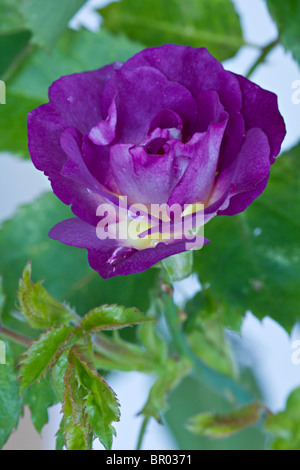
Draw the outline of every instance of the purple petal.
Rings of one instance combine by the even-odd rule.
[[[110,144],[115,138],[116,133],[117,113],[115,101],[114,99],[108,111],[107,119],[101,121],[95,126],[91,130],[89,134],[90,140],[95,144],[100,146],[104,146]]]
[[[63,116],[66,123],[66,127],[72,127],[76,128],[83,134],[88,134],[91,128],[103,119],[101,112],[101,100],[103,91],[106,83],[112,76],[115,69],[120,67],[119,62],[102,68],[95,71],[79,73],[63,77],[53,83],[49,90],[49,99],[59,113]]]
[[[189,162],[190,156],[183,153],[178,152],[175,141],[173,146],[170,142],[170,148],[168,153],[164,155],[150,155],[146,151],[144,147],[133,147],[129,144],[119,144],[112,147],[111,150],[110,162],[113,174],[122,194],[127,196],[130,203],[146,203],[159,204],[167,202],[173,189],[180,179]]]
[[[133,143],[138,144],[143,141],[148,132],[150,124],[160,110],[168,109],[174,112],[180,116],[184,125],[189,130],[196,119],[197,115],[197,105],[194,99],[188,90],[179,84],[170,81],[161,73],[157,70],[151,67],[140,67],[133,70],[128,70],[123,72],[123,68],[116,72],[114,80],[118,92],[116,98],[118,118],[117,127],[117,141],[123,143]]]
[[[195,134],[191,142],[187,144],[190,148],[192,158],[183,176],[171,195],[168,204],[171,205],[175,203],[184,204],[190,204],[198,202],[206,202],[210,194],[214,184],[220,148],[226,126],[226,122],[211,125],[207,132],[200,134]]]
[[[273,163],[275,158],[280,152],[282,142],[286,134],[286,130],[284,121],[278,109],[278,101],[277,96],[273,93],[263,89],[247,79],[239,75],[236,75],[239,81],[242,92],[243,100],[242,112],[245,122],[246,130],[256,127],[261,128],[268,137],[271,151],[270,156],[271,163]]]
[[[83,157],[84,161],[92,175],[106,188],[113,193],[120,194],[120,191],[112,173],[110,166],[110,146],[102,146],[96,145],[87,137],[89,136],[84,136],[82,149]]]
[[[241,98],[241,92],[238,80],[234,75],[224,69],[221,63],[216,60],[205,48],[194,48],[186,46],[168,44],[163,46],[143,50],[127,61],[122,68],[123,71],[132,69],[142,66],[150,66],[159,70],[170,80],[179,83],[189,90],[195,98],[202,92],[211,91],[217,92],[220,98],[221,102],[225,107],[226,111],[232,112],[239,111],[242,103]]]
[[[219,212],[220,215],[232,215],[242,211],[262,192],[266,185],[265,181],[268,179],[270,171],[270,161],[269,159],[270,149],[267,137],[261,129],[252,129],[247,132],[244,144],[235,162],[218,176],[216,183],[209,202],[210,205],[223,200],[223,195],[227,193],[230,200],[227,208]]]
[[[60,138],[66,127],[65,121],[57,112],[51,103],[41,106],[37,108],[28,115],[28,128],[29,150],[32,160],[36,168],[44,172],[51,182],[52,187],[55,194],[62,202],[68,205],[72,204],[72,211],[83,219],[91,223],[95,223],[96,208],[98,204],[93,194],[84,186],[61,175],[61,171],[67,160],[67,156],[61,147]]]

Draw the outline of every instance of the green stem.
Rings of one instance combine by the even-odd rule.
[[[142,445],[146,430],[149,421],[149,417],[147,415],[143,420],[141,428],[139,433],[138,440],[136,448],[136,450],[141,450]]]
[[[233,396],[237,404],[242,405],[251,401],[252,399],[251,395],[242,387],[229,377],[208,367],[191,349],[186,341],[182,325],[180,324],[178,316],[178,307],[173,303],[172,286],[163,284],[163,298],[165,306],[165,317],[168,327],[173,339],[177,354],[182,357],[183,356],[189,359],[193,365],[193,372],[196,377],[213,391],[224,398],[228,400]]]
[[[261,49],[261,54],[252,66],[248,72],[246,76],[248,78],[252,75],[258,66],[264,62],[268,54],[279,44],[280,40],[278,37],[275,41],[273,41],[266,46]]]

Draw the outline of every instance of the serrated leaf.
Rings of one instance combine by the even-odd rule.
[[[56,300],[46,291],[41,282],[34,284],[31,279],[31,263],[28,263],[23,272],[23,276],[20,280],[17,296],[19,302],[19,306],[31,327],[38,329],[47,329],[53,326],[59,326],[64,324],[68,325],[74,318],[74,314],[69,307],[66,306]]]
[[[290,395],[287,401],[285,410],[276,414],[270,414],[265,421],[265,430],[272,435],[269,445],[272,450],[300,450],[300,388],[296,388]]]
[[[87,415],[87,419],[95,435],[107,450],[111,448],[113,436],[116,434],[112,423],[120,420],[119,404],[113,390],[108,386],[106,382],[91,366],[86,358],[82,353],[82,348],[78,346],[74,346],[69,355],[69,363],[75,368],[79,382],[85,390],[84,408]]]
[[[300,14],[300,2],[293,0],[267,0],[267,4],[271,14],[276,22],[278,27],[280,38],[286,50],[291,50],[296,60],[300,63],[300,36],[299,32]]]
[[[149,301],[147,293],[149,288],[156,283],[158,273],[155,269],[135,275],[104,280],[94,271],[89,266],[85,250],[65,246],[48,238],[49,229],[59,221],[68,218],[72,215],[70,209],[64,205],[52,194],[47,194],[38,199],[32,204],[21,208],[13,219],[4,223],[0,232],[0,272],[4,277],[4,286],[7,299],[3,316],[6,325],[15,330],[23,331],[24,325],[12,318],[9,312],[15,309],[15,298],[20,275],[27,262],[31,259],[36,279],[46,279],[45,288],[57,300],[67,302],[72,305],[81,316],[96,306],[109,303],[116,303],[129,307],[133,306],[143,311],[147,310]]]
[[[41,433],[42,429],[47,422],[48,424],[48,408],[49,408],[58,402],[57,398],[50,381],[48,373],[46,378],[40,380],[40,383],[35,383],[28,388],[25,392],[23,398],[23,404],[29,406],[31,413],[31,418],[34,425],[37,431]]]
[[[230,217],[218,216],[206,225],[205,234],[212,242],[195,255],[195,268],[203,284],[209,283],[208,293],[221,305],[227,305],[227,309],[241,318],[245,311],[250,310],[260,319],[268,315],[289,331],[299,319],[298,307],[300,300],[299,280],[300,276],[300,248],[299,241],[300,199],[300,144],[278,159],[272,168],[270,180],[264,193],[242,214]]]
[[[262,406],[258,403],[253,403],[251,404],[225,414],[202,413],[190,419],[187,426],[190,431],[196,435],[205,436],[212,438],[224,438],[232,435],[240,431],[246,427],[254,425],[260,419]]]
[[[153,319],[147,317],[136,309],[134,308],[126,308],[116,305],[104,305],[90,311],[82,318],[80,326],[87,333],[91,333],[95,331],[118,329],[142,323],[153,322]]]
[[[65,376],[68,366],[68,359],[69,349],[65,349],[58,357],[55,362],[51,368],[51,379],[52,385],[60,402],[63,402],[64,388],[64,380]]]
[[[21,392],[23,393],[27,387],[42,378],[55,360],[58,353],[63,346],[73,330],[73,327],[62,326],[60,327],[54,327],[48,330],[39,336],[39,338],[34,341],[25,352],[20,362],[21,367],[19,372],[19,376],[21,379]]]
[[[68,450],[90,450],[92,447],[93,434],[88,423],[85,408],[85,403],[86,391],[81,385],[78,379],[77,371],[70,359],[70,352],[68,357],[69,361],[64,380],[64,393],[62,410],[63,414],[59,434],[63,434],[65,444]]]
[[[110,4],[99,11],[104,18],[104,26],[114,33],[124,32],[129,38],[140,41],[147,46],[157,46],[167,43],[183,44],[195,47],[207,47],[219,60],[223,60],[234,55],[243,44],[242,33],[238,17],[230,0],[187,0],[183,2],[179,0],[123,0],[123,1]]]
[[[13,430],[17,427],[21,411],[21,403],[19,395],[19,389],[14,364],[14,360],[9,347],[8,343],[5,343],[6,351],[6,364],[0,364],[0,448],[2,448]]]

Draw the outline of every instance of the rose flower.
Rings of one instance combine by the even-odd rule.
[[[285,124],[279,112],[276,95],[261,88],[247,79],[227,71],[207,50],[175,45],[166,45],[144,50],[124,63],[115,63],[97,70],[65,76],[53,83],[49,91],[49,102],[32,111],[28,117],[29,152],[35,166],[49,177],[54,193],[65,204],[71,204],[75,217],[61,222],[50,231],[50,237],[68,245],[88,249],[89,264],[104,278],[143,271],[165,258],[189,249],[186,242],[194,233],[193,248],[206,242],[196,230],[183,233],[181,238],[175,236],[179,218],[189,217],[192,224],[196,214],[193,204],[204,204],[203,223],[218,215],[233,215],[245,210],[265,189],[270,173],[270,168],[279,152],[285,135]],[[149,233],[149,215],[153,215],[153,205],[161,205],[165,208],[161,216],[156,217],[156,238]],[[110,236],[131,223],[137,233],[126,237]],[[176,221],[168,208],[174,205],[182,209]],[[121,200],[124,210],[115,218],[109,208],[116,209]],[[97,228],[105,219],[106,229],[100,237]],[[163,224],[170,221],[170,234],[165,237]],[[131,209],[137,204],[142,204],[142,210]],[[107,211],[98,210],[104,205]]]

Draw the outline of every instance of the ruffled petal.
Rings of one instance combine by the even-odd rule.
[[[195,98],[202,92],[211,91],[217,92],[223,105],[228,112],[235,112],[240,110],[242,102],[241,97],[241,92],[238,80],[232,73],[225,71],[221,63],[216,60],[205,48],[194,48],[187,46],[168,44],[163,46],[146,49],[137,54],[126,62],[123,67],[123,70],[131,70],[137,67],[146,66],[150,66],[155,68],[162,72],[169,80],[179,83],[189,90]]]
[[[270,148],[270,160],[272,164],[281,149],[281,145],[286,134],[286,130],[284,121],[278,109],[278,100],[275,94],[264,89],[240,75],[236,75],[239,81],[242,92],[242,97],[243,103],[241,111],[245,122],[246,130],[253,128],[261,128],[268,137]]]
[[[49,97],[50,101],[58,112],[63,116],[66,123],[66,127],[73,127],[79,130],[83,135],[88,134],[91,128],[101,121],[103,117],[101,113],[101,101],[104,88],[107,82],[121,65],[120,63],[115,63],[94,71],[84,72],[62,77],[53,83],[49,90]]]
[[[189,132],[193,125],[197,117],[197,105],[195,100],[189,91],[181,85],[177,83],[169,81],[162,73],[151,67],[139,67],[132,70],[123,71],[123,68],[117,71],[113,79],[117,91],[116,98],[118,120],[117,121],[117,142],[122,143],[140,144],[147,134],[151,123],[159,111],[166,109],[173,111],[179,115],[183,122],[183,131]]]
[[[211,124],[207,132],[200,134],[196,134],[190,142],[184,145],[190,147],[191,154],[192,158],[180,181],[173,191],[168,202],[169,206],[175,203],[184,204],[190,204],[200,202],[205,203],[209,197],[214,184],[219,155],[221,144],[227,122],[215,124]]]

